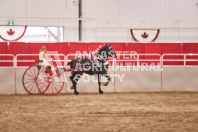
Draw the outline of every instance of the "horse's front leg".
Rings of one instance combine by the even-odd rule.
[[[106,74],[103,74],[103,77],[104,75],[107,79],[107,82],[103,82],[103,86],[107,86],[110,81],[110,77]]]
[[[101,89],[101,74],[98,74],[98,79],[99,91],[100,94],[103,94],[103,91]]]

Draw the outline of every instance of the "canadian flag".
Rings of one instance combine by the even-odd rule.
[[[15,32],[14,30],[13,32],[11,28],[8,32],[7,30],[7,34],[9,35],[13,35]]]
[[[0,26],[0,38],[5,41],[16,41],[20,39],[25,34],[27,26]]]
[[[130,29],[132,37],[135,41],[143,43],[154,42],[157,38],[159,34],[160,29]]]

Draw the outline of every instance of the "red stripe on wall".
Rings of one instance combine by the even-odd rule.
[[[77,51],[83,53],[83,50],[84,51],[88,52],[88,48],[89,48],[93,51],[97,49],[99,46],[105,44],[102,42],[89,43],[83,42],[69,42],[49,43],[35,43],[15,42],[11,42],[8,46],[7,42],[0,42],[0,54],[12,54],[16,55],[17,54],[38,54],[40,49],[43,45],[47,47],[47,51],[57,51],[58,54],[62,54],[66,55],[70,53],[76,53]],[[111,42],[113,43],[108,43],[106,44],[111,44],[115,51],[117,51],[123,53],[124,50],[125,52],[126,53],[135,52],[139,54],[152,54],[154,53],[162,55],[162,54],[169,53],[177,54],[184,53],[198,53],[198,43],[150,43],[146,44],[138,43],[115,43]],[[163,64],[179,64],[183,65],[183,62],[166,62]],[[183,57],[179,56],[170,56],[171,58],[178,59],[183,59]],[[152,57],[143,57],[140,59],[155,59],[155,57],[150,56]],[[198,56],[190,56],[189,59],[191,58],[194,59],[198,59]],[[194,64],[192,65],[198,64],[197,62],[187,62],[187,64]],[[25,57],[22,59],[31,59],[29,58],[35,59],[35,57]],[[7,63],[4,65],[13,65]],[[6,59],[5,57],[3,58],[1,57],[0,59]],[[27,65],[29,64],[28,62]]]

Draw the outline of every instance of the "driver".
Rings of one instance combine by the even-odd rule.
[[[53,58],[48,58],[48,56],[46,54],[46,47],[44,46],[42,46],[40,50],[39,56],[39,60],[42,60],[44,62],[39,62],[39,65],[51,66],[50,65],[47,61],[48,60],[53,60]]]
[[[49,76],[47,72],[46,74],[46,68],[49,68],[50,67],[53,74],[55,71],[55,67],[49,63],[48,62],[50,59],[52,62],[53,58],[49,58],[46,54],[46,47],[44,46],[42,46],[40,50],[39,56],[39,60],[43,61],[38,63],[40,64],[38,65],[44,66],[42,67],[41,67],[37,81],[38,82],[43,82],[44,80],[43,76],[44,77],[48,77]]]

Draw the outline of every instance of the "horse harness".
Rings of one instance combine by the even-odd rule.
[[[89,48],[89,50],[91,57],[91,61],[95,64],[98,66],[96,67],[100,67],[100,62],[102,62],[104,66],[105,65],[109,65],[109,62],[102,56],[97,53],[98,54],[93,54],[93,53]]]

